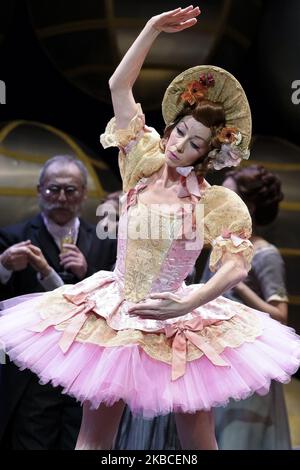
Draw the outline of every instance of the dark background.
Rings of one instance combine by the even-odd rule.
[[[112,112],[106,81],[120,57],[120,51],[116,52],[114,41],[108,36],[117,34],[127,20],[135,35],[149,17],[165,8],[173,8],[178,5],[178,1],[150,2],[124,1],[80,0],[1,0],[0,39],[0,79],[6,81],[7,105],[0,108],[0,122],[21,118],[51,124],[77,137],[110,164],[116,173],[115,160],[111,162],[109,151],[104,153],[98,143],[98,138]],[[276,1],[220,1],[216,0],[199,4],[203,11],[196,29],[200,32],[210,28],[209,34],[217,42],[207,49],[204,63],[210,62],[224,67],[236,75],[243,85],[248,96],[252,110],[254,134],[269,134],[284,138],[299,145],[300,106],[293,105],[291,101],[292,90],[291,85],[294,80],[300,79],[300,36],[299,32],[300,4],[298,0]],[[191,44],[186,36],[179,39],[186,42],[187,67],[198,64],[199,52],[203,47],[200,42]],[[86,21],[97,18],[105,22],[112,8],[117,25],[109,32],[103,24],[95,25],[93,32],[84,29]],[[148,112],[148,120],[161,130],[163,126],[159,106],[162,95],[159,89],[154,101],[158,106]],[[173,57],[169,59],[175,73],[182,70],[181,64],[176,64],[176,42]],[[70,79],[70,69],[85,66],[81,77],[78,73],[75,79]],[[83,30],[68,32],[68,24],[75,22],[83,24]],[[50,33],[44,30],[59,24],[65,25],[65,30]],[[124,22],[118,27],[120,17]],[[101,69],[102,62],[108,66]],[[182,7],[190,2],[181,2]],[[94,48],[95,54],[88,54]]]

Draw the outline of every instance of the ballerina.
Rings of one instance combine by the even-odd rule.
[[[39,375],[41,381],[63,386],[65,392],[84,402],[82,423],[76,449],[111,449],[126,402],[134,414],[141,414],[147,418],[174,412],[182,449],[216,449],[212,408],[227,403],[230,398],[241,399],[255,393],[267,393],[272,379],[285,383],[300,365],[300,341],[294,331],[273,320],[266,314],[224,298],[221,294],[245,278],[250,267],[252,255],[251,232],[251,218],[246,206],[234,192],[220,186],[210,186],[204,178],[207,169],[238,165],[242,158],[248,158],[251,133],[251,115],[247,99],[241,86],[231,74],[215,66],[199,66],[187,70],[174,79],[166,91],[161,107],[167,127],[162,140],[154,129],[146,126],[141,106],[134,101],[132,88],[152,43],[161,32],[178,32],[196,24],[200,10],[191,6],[166,12],[151,18],[124,57],[110,80],[110,85],[115,116],[108,124],[101,140],[103,147],[116,146],[120,149],[119,160],[124,192],[119,223],[117,263],[114,272],[101,271],[73,286],[67,285],[29,300],[24,299],[8,301],[8,309],[0,322],[0,336],[10,357],[22,368],[28,367]],[[204,285],[185,285],[184,280],[207,242],[213,246],[209,267],[218,272]]]

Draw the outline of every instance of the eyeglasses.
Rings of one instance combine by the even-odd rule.
[[[83,188],[79,188],[75,186],[69,185],[64,186],[58,185],[51,185],[42,189],[42,191],[45,197],[52,198],[58,198],[60,195],[62,190],[63,190],[66,198],[68,199],[72,199],[77,198],[81,193],[81,189]]]

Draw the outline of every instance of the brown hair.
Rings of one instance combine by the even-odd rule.
[[[278,176],[269,171],[261,165],[251,165],[251,166],[227,172],[225,178],[233,178],[236,184],[238,193],[247,206],[250,204],[254,207],[252,215],[253,220],[256,225],[267,225],[274,221],[278,213],[280,201],[284,198],[283,194],[281,190],[281,182]]]
[[[185,116],[191,116],[196,120],[205,126],[210,128],[212,134],[209,151],[213,148],[220,148],[221,145],[217,137],[218,132],[225,126],[225,112],[222,104],[217,102],[213,102],[209,100],[203,100],[192,106],[187,104],[173,122],[166,126],[161,143],[161,150],[165,152],[165,145],[164,141],[167,141],[172,131]],[[211,159],[208,154],[203,157],[194,163],[194,165],[197,175],[201,176],[205,176],[206,172],[210,169],[210,165]]]

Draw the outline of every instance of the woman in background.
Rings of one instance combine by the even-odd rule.
[[[254,256],[252,262],[252,268],[244,282],[239,283],[236,287],[224,295],[251,307],[269,313],[272,318],[284,324],[287,324],[288,308],[288,301],[285,283],[285,271],[284,262],[278,249],[258,234],[260,227],[271,224],[277,217],[280,201],[284,198],[281,189],[281,183],[278,177],[261,166],[252,165],[246,168],[228,172],[223,186],[236,192],[246,204],[251,215],[253,228],[251,240],[254,247]],[[216,433],[219,449],[271,449],[291,449],[291,444],[288,419],[282,384],[273,381],[268,394],[262,397],[256,394],[245,400],[239,402],[231,401],[228,406],[215,409]],[[206,282],[212,275],[207,265],[200,282]]]

